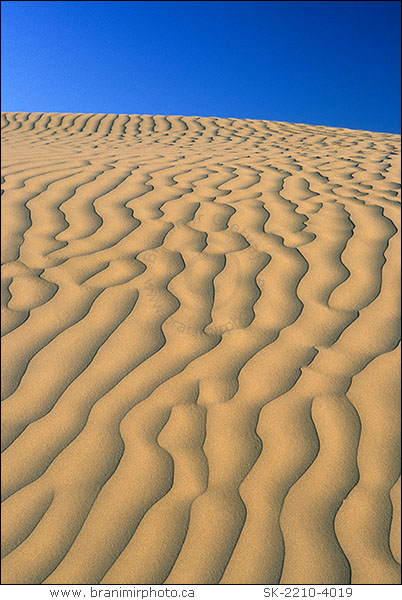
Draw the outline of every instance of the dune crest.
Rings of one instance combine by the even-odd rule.
[[[400,143],[397,135],[277,122],[199,117],[99,114],[15,113],[2,113],[3,158],[2,181],[2,582],[8,584],[276,584],[400,583],[400,284]]]

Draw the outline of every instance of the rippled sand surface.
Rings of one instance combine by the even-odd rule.
[[[399,138],[395,135],[265,121],[169,116],[3,113],[2,243],[2,501],[2,583],[91,584],[232,584],[399,583],[400,579],[400,343],[400,165]]]

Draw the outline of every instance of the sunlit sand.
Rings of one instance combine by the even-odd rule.
[[[275,584],[387,584],[400,582],[400,446],[399,372],[400,166],[398,135],[266,121],[170,116],[3,113],[2,261],[2,413],[3,583],[46,584]]]

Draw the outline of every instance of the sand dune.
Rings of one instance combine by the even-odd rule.
[[[400,583],[400,450],[399,367],[400,167],[399,138],[395,135],[265,121],[170,116],[6,113],[2,114],[3,153],[2,240],[2,501],[2,583],[89,584],[269,584]]]

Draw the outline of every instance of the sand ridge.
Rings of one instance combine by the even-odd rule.
[[[198,117],[100,114],[2,113],[3,160],[2,177],[2,583],[89,584],[231,584],[400,583],[400,283],[400,141],[396,135],[279,122]]]

